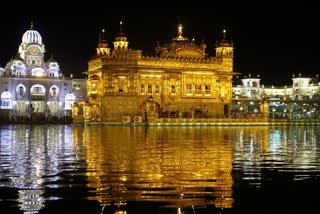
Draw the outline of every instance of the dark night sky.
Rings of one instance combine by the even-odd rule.
[[[117,11],[110,6],[110,13],[106,12],[107,8],[92,14],[92,10],[63,10],[54,14],[48,10],[43,14],[25,13],[1,19],[2,29],[0,35],[0,64],[3,68],[8,60],[17,53],[24,32],[29,29],[31,20],[34,20],[34,27],[42,36],[47,51],[45,60],[49,60],[51,53],[59,63],[64,74],[68,75],[72,73],[78,77],[86,77],[80,73],[86,71],[88,59],[95,54],[99,31],[104,28],[106,32],[105,36],[111,46],[115,36],[119,31],[119,21],[124,21],[123,30],[126,34],[129,42],[129,49],[141,49],[145,55],[152,55],[157,41],[162,44],[168,41],[174,36],[176,36],[178,19],[182,22],[184,29],[184,36],[200,41],[204,39],[207,44],[207,51],[209,55],[213,55],[215,41],[220,38],[222,29],[228,29],[228,35],[233,41],[235,45],[234,71],[246,75],[250,73],[254,76],[258,73],[262,79],[261,83],[267,85],[291,85],[292,74],[308,76],[314,76],[320,73],[320,56],[319,52],[320,44],[320,17],[316,7],[302,3],[295,5],[275,8],[275,5],[244,5],[239,9],[236,5],[226,7],[219,5],[215,7],[201,8],[147,8],[133,9],[125,8]]]

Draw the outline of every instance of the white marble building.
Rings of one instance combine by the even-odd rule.
[[[21,43],[18,49],[16,56],[9,61],[4,67],[0,67],[0,121],[57,121],[70,119],[73,102],[85,100],[86,90],[86,79],[75,79],[71,73],[67,78],[61,71],[59,64],[53,57],[46,61],[44,60],[46,50],[40,33],[34,29],[32,23],[30,29],[23,34]]]
[[[269,104],[270,117],[279,118],[293,118],[297,119],[304,118],[319,118],[320,114],[320,108],[319,104],[320,98],[320,82],[318,76],[312,77],[307,77],[300,75],[302,74],[292,76],[292,85],[286,86],[265,86],[261,84],[261,80],[259,76],[255,77],[249,75],[242,78],[235,76],[232,89],[233,95],[233,100],[232,111],[237,116],[245,114],[253,115],[259,114],[260,110],[261,101],[267,101]]]

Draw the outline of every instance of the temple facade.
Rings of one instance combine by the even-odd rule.
[[[166,44],[156,46],[154,56],[144,56],[141,50],[130,50],[129,42],[125,34],[122,30],[122,21],[119,32],[113,42],[113,48],[109,48],[109,44],[104,38],[104,32],[100,33],[96,55],[88,62],[87,81],[87,100],[83,102],[78,102],[73,105],[72,115],[74,122],[91,122],[95,121],[104,122],[114,121],[125,122],[142,122],[153,121],[157,118],[187,118],[208,117],[225,118],[230,116],[232,101],[233,55],[234,46],[232,42],[226,38],[226,31],[223,31],[221,38],[215,45],[215,56],[209,56],[206,52],[206,44],[203,42],[199,44],[183,35],[183,27],[180,23],[177,28],[177,35]]]
[[[16,56],[11,59],[4,67],[0,67],[0,121],[47,121],[72,120],[71,114],[73,102],[81,101],[86,99],[86,79],[74,79],[71,73],[69,77],[64,76],[60,69],[59,63],[52,57],[45,62],[44,58],[46,50],[40,33],[33,28],[32,23],[30,29],[25,32],[22,37],[22,41],[18,49]]]

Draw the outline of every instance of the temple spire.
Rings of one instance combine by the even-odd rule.
[[[123,33],[123,28],[122,28],[123,23],[124,22],[120,21],[120,32],[116,37],[114,43],[113,41],[114,45],[114,50],[128,50],[128,45],[129,41],[128,43],[125,33]]]
[[[33,21],[31,21],[30,26],[30,30],[33,30]]]
[[[96,48],[97,52],[97,56],[109,56],[110,54],[110,47],[109,49],[108,44],[105,38],[105,29],[102,29],[100,33],[99,31],[98,47]]]

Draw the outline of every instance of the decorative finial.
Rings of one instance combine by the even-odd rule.
[[[182,36],[183,31],[183,27],[182,24],[179,24],[178,27],[178,36]]]
[[[102,40],[104,40],[105,30],[106,29],[102,29]]]
[[[120,22],[120,33],[122,33],[122,26],[123,22],[121,20]]]
[[[223,38],[225,41],[226,37],[226,29],[224,29],[223,32]]]
[[[33,30],[33,21],[31,21],[30,28],[30,30]]]

